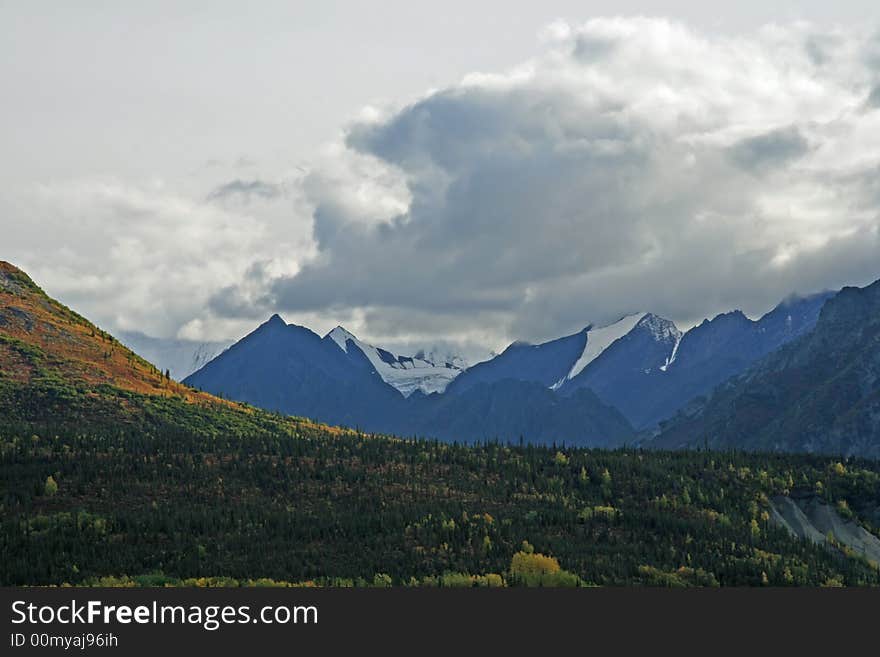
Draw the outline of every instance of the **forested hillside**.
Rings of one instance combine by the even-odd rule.
[[[2,501],[0,584],[166,583],[202,577],[204,582],[232,584],[267,578],[282,582],[330,584],[482,584],[492,583],[706,585],[880,584],[878,566],[834,541],[824,546],[794,538],[771,521],[773,496],[807,495],[825,499],[877,535],[880,524],[880,464],[803,456],[581,450],[490,445],[474,447],[325,432],[312,426],[300,431],[206,434],[173,425],[64,431],[6,424],[0,430],[0,490]],[[559,560],[535,571],[522,548]]]

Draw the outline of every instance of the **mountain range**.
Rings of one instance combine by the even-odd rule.
[[[627,334],[615,341],[578,374],[565,382],[559,390],[564,394],[585,387],[592,389],[603,401],[617,407],[637,429],[647,429],[673,414],[693,398],[710,393],[715,386],[744,371],[761,358],[813,328],[820,310],[831,293],[823,293],[804,297],[791,297],[757,320],[751,320],[740,311],[724,313],[702,323],[681,334],[670,321],[648,314]]]
[[[589,326],[574,334],[540,344],[516,342],[493,358],[470,367],[401,356],[366,343],[339,326],[322,338],[305,327],[287,324],[277,315],[186,379],[184,383],[227,397],[276,411],[373,431],[465,441],[493,439],[611,446],[644,441],[646,435],[656,435],[659,424],[787,344],[811,332],[831,291],[809,296],[788,298],[756,321],[737,311],[721,314],[682,333],[672,321],[648,312],[629,315],[607,326]]]
[[[575,334],[537,345],[515,342],[496,357],[468,368],[459,360],[437,361],[423,354],[409,358],[368,344],[339,326],[324,337],[274,316],[243,339],[224,350],[180,383],[101,329],[43,293],[21,270],[0,262],[0,380],[4,418],[41,417],[43,422],[57,422],[59,406],[78,399],[77,422],[127,422],[127,409],[137,409],[141,422],[152,422],[170,412],[168,404],[187,417],[204,416],[206,426],[239,426],[296,416],[367,431],[466,442],[493,440],[609,447],[632,443],[651,448],[712,448],[815,452],[880,457],[880,284],[788,299],[756,321],[736,311],[719,315],[681,333],[672,322],[650,313],[633,314],[602,328],[590,326]],[[258,415],[239,401],[283,415]],[[132,394],[146,400],[132,406]]]
[[[426,395],[422,387],[443,388],[450,377],[462,372],[451,363],[441,365],[397,356],[365,344],[343,329],[335,329],[322,338],[307,328],[286,323],[276,314],[266,322],[185,380],[186,384],[228,398],[286,414],[305,416],[323,422],[344,425],[369,431],[467,441],[487,439],[514,440],[521,438],[540,442],[565,441],[578,444],[619,444],[635,436],[630,425],[618,411],[604,404],[589,390],[566,398],[537,383],[509,378],[474,386],[464,394],[432,392]]]

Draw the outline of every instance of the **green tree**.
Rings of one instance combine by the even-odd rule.
[[[750,522],[750,531],[753,538],[757,539],[760,535],[761,531],[760,532],[760,527],[756,519],[753,518]]]
[[[580,482],[583,484],[589,483],[590,478],[586,468],[582,466],[580,471],[579,478]]]

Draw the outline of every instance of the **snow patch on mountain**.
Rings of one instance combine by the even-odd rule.
[[[342,327],[337,327],[326,335],[345,352],[350,354],[352,348],[359,349],[366,357],[383,380],[407,397],[417,390],[427,394],[444,391],[451,381],[466,369],[466,363],[460,357],[447,355],[441,360],[434,360],[423,351],[415,356],[402,356],[364,342]]]
[[[675,362],[683,334],[679,332],[675,340],[674,346],[670,356],[669,356],[664,364],[659,369],[665,373],[671,365]]]
[[[637,313],[623,318],[612,324],[596,328],[590,327],[587,333],[587,342],[583,352],[566,376],[552,386],[554,390],[560,388],[566,381],[575,377],[613,343],[633,330],[638,323],[647,316],[647,313]]]

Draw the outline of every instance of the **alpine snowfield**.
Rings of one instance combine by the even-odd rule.
[[[466,367],[458,357],[454,362],[437,363],[426,358],[402,356],[364,342],[339,325],[327,334],[344,352],[351,354],[351,349],[359,349],[370,362],[376,371],[384,381],[395,388],[408,398],[417,389],[426,394],[443,392],[452,380],[458,376]]]

